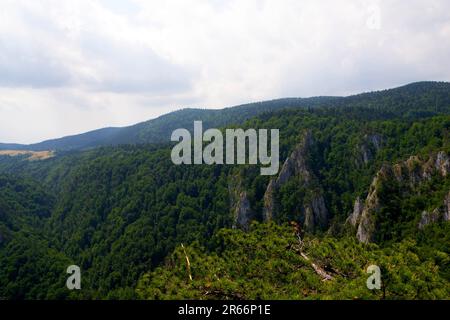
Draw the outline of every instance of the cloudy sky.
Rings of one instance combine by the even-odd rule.
[[[420,80],[450,80],[450,0],[324,0],[168,0],[160,1],[138,0],[101,0],[97,1],[51,0],[0,0],[0,142],[30,143],[107,126],[121,126],[143,121],[182,107],[201,107],[218,108],[248,102],[288,96],[342,95],[392,87]]]

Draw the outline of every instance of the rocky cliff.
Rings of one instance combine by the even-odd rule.
[[[423,211],[421,217],[420,221],[418,225],[419,229],[423,229],[426,226],[430,224],[435,223],[442,221],[450,221],[450,191],[449,191],[444,200],[442,206],[438,207],[431,211]]]
[[[285,161],[278,176],[270,181],[264,195],[264,201],[263,216],[266,221],[271,220],[276,216],[278,209],[278,204],[275,199],[275,194],[279,191],[281,187],[294,177],[297,179],[308,192],[308,198],[298,200],[302,202],[303,223],[305,228],[311,230],[317,227],[322,227],[326,226],[329,216],[321,190],[312,186],[312,182],[317,180],[308,162],[308,154],[314,144],[314,140],[311,131],[307,129],[304,133],[300,141],[293,151]]]
[[[361,144],[359,145],[357,155],[358,153],[357,160],[357,165],[359,166],[367,164],[374,159],[377,153],[382,146],[383,142],[382,136],[378,134],[372,134],[370,135],[366,135],[364,136]]]
[[[254,218],[254,213],[251,207],[251,204],[247,192],[242,185],[242,181],[239,174],[231,175],[228,185],[231,212],[233,219],[233,228],[239,228],[245,230],[247,230],[251,220]]]
[[[364,208],[364,201],[359,197],[358,196],[354,203],[354,207],[352,212],[347,219],[347,223],[349,223],[353,226],[357,226],[357,225],[359,222],[359,220]]]
[[[447,177],[450,172],[450,160],[448,154],[444,152],[440,152],[431,156],[427,160],[422,160],[416,156],[411,156],[408,160],[392,165],[385,165],[378,171],[371,184],[366,198],[363,203],[360,198],[355,199],[354,209],[346,221],[357,228],[356,236],[360,242],[367,243],[373,241],[376,232],[377,218],[377,214],[384,205],[380,197],[380,190],[386,185],[393,182],[401,188],[400,196],[406,196],[415,191],[423,182],[428,181],[434,176]],[[429,212],[427,211],[422,212],[421,220],[418,227],[422,228],[427,224],[443,220],[449,220],[450,191],[443,201],[443,205]]]

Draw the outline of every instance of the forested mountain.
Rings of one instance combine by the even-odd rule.
[[[30,161],[23,157],[0,156],[0,298],[25,299],[166,298],[259,298],[313,299],[330,298],[397,299],[450,298],[449,240],[450,194],[450,83],[418,83],[395,89],[341,98],[321,98],[280,100],[216,111],[186,110],[173,113],[152,122],[140,124],[109,146],[80,151],[60,150],[55,157],[38,161]],[[209,125],[223,128],[233,124],[245,128],[280,128],[280,170],[277,176],[261,176],[258,165],[174,165],[170,159],[171,145],[162,138],[178,127],[192,127],[193,121],[209,119]],[[384,285],[381,291],[369,291],[365,285],[366,269],[371,263],[382,267]],[[80,265],[82,272],[82,290],[70,291],[65,288],[66,269],[69,264]],[[159,144],[134,144],[150,140]]]
[[[253,224],[248,232],[232,229],[222,229],[214,237],[215,244],[214,250],[208,250],[196,243],[184,248],[180,246],[166,259],[165,265],[143,276],[139,282],[137,289],[138,297],[144,299],[281,299],[285,300],[314,299],[449,299],[448,274],[443,274],[439,265],[449,262],[441,260],[448,256],[448,251],[437,244],[435,240],[439,237],[448,244],[450,231],[448,225],[440,229],[430,228],[416,239],[407,239],[389,246],[380,246],[376,244],[363,245],[350,237],[339,238],[326,236],[319,239],[308,235],[299,242],[292,227],[271,224]],[[368,290],[366,286],[367,274],[365,270],[372,264],[379,265],[383,276],[383,284],[381,290]],[[312,263],[322,265],[327,278],[322,277],[315,272]],[[186,265],[186,255],[189,259],[191,267],[188,272]],[[192,281],[188,276],[190,271]]]
[[[60,138],[29,145],[0,143],[0,149],[27,150],[39,151],[44,150],[79,150],[102,146],[107,146],[123,144],[164,143],[169,142],[172,131],[178,128],[185,128],[192,130],[193,120],[202,120],[205,129],[213,127],[222,127],[226,125],[241,124],[250,118],[265,113],[284,109],[341,108],[376,109],[384,112],[384,117],[392,117],[413,118],[433,115],[449,112],[450,99],[449,94],[450,83],[441,82],[418,82],[401,87],[382,91],[366,93],[345,97],[287,98],[247,104],[223,109],[184,109],[170,113],[154,119],[126,127],[118,128],[104,128],[77,135]]]
[[[110,146],[124,144],[165,143],[169,142],[172,131],[178,128],[186,128],[191,129],[194,120],[203,120],[205,128],[216,127],[220,127],[229,124],[238,124],[253,116],[266,112],[286,108],[298,108],[317,105],[338,99],[331,97],[319,97],[317,98],[288,98],[254,103],[222,109],[196,109],[188,108],[179,110],[159,117],[155,119],[150,120],[127,127],[105,128],[92,131],[82,134],[44,141],[39,143],[29,145],[0,143],[0,149],[23,150],[78,150],[87,149],[100,146]]]

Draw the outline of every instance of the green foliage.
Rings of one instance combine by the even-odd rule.
[[[379,120],[398,118],[409,120],[423,119],[450,112],[450,84],[445,82],[417,82],[399,88],[344,97],[286,98],[246,104],[220,110],[196,109],[184,109],[169,113],[158,118],[121,128],[104,128],[77,135],[42,142],[30,145],[0,144],[0,149],[57,150],[84,150],[95,147],[125,144],[152,143],[167,143],[173,130],[183,128],[193,129],[193,121],[202,120],[205,129],[240,124],[244,121],[258,116],[263,119],[269,113],[289,109],[298,109],[313,112],[320,116],[346,117],[354,119]]]
[[[14,234],[13,239],[6,244],[0,251],[0,299],[65,299],[71,297],[70,291],[67,290],[65,283],[68,276],[65,272],[68,266],[73,264],[72,261],[59,252],[54,249],[49,248],[48,243],[35,235],[21,231]]]
[[[215,235],[216,247],[209,251],[196,244],[187,247],[186,252],[179,246],[166,261],[165,265],[158,268],[142,277],[136,289],[138,296],[143,299],[447,299],[450,293],[449,279],[439,274],[439,264],[429,256],[423,255],[421,249],[414,240],[404,240],[392,246],[381,248],[376,245],[365,245],[358,243],[355,239],[346,237],[339,239],[328,237],[323,238],[307,237],[301,247],[290,227],[255,223],[248,234],[238,230],[222,229]],[[372,264],[379,265],[381,269],[382,290],[369,290],[366,285],[366,281],[369,276],[366,272],[367,267]],[[312,269],[311,262],[322,267],[333,276],[333,280],[325,281]],[[440,252],[441,258],[448,261],[448,253]],[[190,262],[191,282],[187,266],[186,255]],[[308,261],[300,255],[300,251],[307,253]]]
[[[305,99],[286,99],[248,105],[222,111],[184,110],[126,129],[117,137],[104,133],[101,144],[165,142],[173,128],[192,126],[193,120],[205,120],[204,127],[232,125],[247,128],[279,128],[281,134],[280,147],[281,163],[291,154],[306,129],[311,129],[315,142],[307,156],[307,161],[316,179],[306,188],[298,178],[293,178],[275,193],[280,208],[275,222],[282,224],[291,220],[303,222],[302,203],[317,192],[323,193],[331,221],[329,228],[307,235],[307,254],[334,275],[334,281],[322,282],[310,265],[293,248],[297,241],[288,227],[255,225],[250,233],[232,230],[233,214],[230,210],[229,182],[236,174],[240,176],[257,220],[262,221],[263,199],[270,177],[260,176],[258,166],[175,166],[170,160],[170,144],[144,144],[111,146],[82,151],[66,151],[97,145],[98,139],[90,135],[63,142],[54,158],[41,161],[26,161],[22,158],[0,156],[0,298],[33,299],[57,299],[206,298],[273,298],[278,299],[361,298],[368,299],[383,298],[448,298],[448,250],[450,242],[448,224],[431,225],[418,233],[417,224],[422,210],[432,209],[439,205],[450,188],[449,181],[436,177],[414,189],[406,189],[402,186],[385,184],[381,192],[385,206],[377,218],[377,245],[364,246],[357,243],[345,222],[356,198],[365,196],[375,173],[386,163],[392,164],[415,155],[425,158],[438,151],[450,152],[450,89],[447,83],[419,83],[396,89],[344,98],[328,97]],[[386,274],[386,286],[383,292],[368,291],[365,286],[365,270],[369,263],[379,264]],[[69,264],[80,265],[82,272],[82,291],[69,293],[64,286],[65,270]],[[187,279],[184,251],[180,247],[180,243],[189,244],[186,249],[192,264],[193,282]]]

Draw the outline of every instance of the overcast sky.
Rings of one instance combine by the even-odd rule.
[[[290,96],[343,95],[392,87],[420,80],[450,80],[450,0],[332,0],[328,1],[274,0],[166,0],[162,1],[118,0],[78,1],[70,0],[40,1],[0,0],[0,142],[30,143],[107,126],[122,126],[146,120],[183,107],[199,107],[218,108],[254,101]]]

